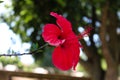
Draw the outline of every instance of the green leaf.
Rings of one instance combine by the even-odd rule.
[[[38,43],[33,43],[31,49],[33,51],[37,49],[38,49]]]
[[[0,1],[0,3],[1,3],[5,1]]]

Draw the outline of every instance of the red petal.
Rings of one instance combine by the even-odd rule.
[[[79,53],[80,53],[78,40],[76,36],[75,37],[74,33],[71,33],[71,37],[70,35],[67,39],[66,37],[66,41],[60,46],[56,48],[55,49],[52,56],[53,62],[56,67],[63,70],[68,70],[72,68],[72,66],[75,71],[75,68],[79,60]]]
[[[65,41],[63,40],[58,39],[58,37],[61,33],[60,29],[55,25],[53,24],[46,24],[43,29],[42,37],[43,37],[45,41],[49,43],[50,45],[57,46],[63,43]]]
[[[71,33],[69,37],[67,38],[65,43],[63,44],[67,46],[68,46],[70,51],[73,55],[73,68],[75,71],[75,68],[79,60],[80,49],[79,48],[81,47],[78,40],[76,35],[73,34],[75,33]]]
[[[55,48],[52,55],[52,60],[54,65],[58,68],[62,70],[68,70],[72,68],[73,64],[73,55],[68,48],[66,49],[65,49],[60,46],[59,46]]]
[[[62,16],[57,14],[57,13],[52,12],[49,14],[53,16],[58,20],[56,21],[59,26],[65,34],[66,34],[72,31],[71,23],[65,18]]]

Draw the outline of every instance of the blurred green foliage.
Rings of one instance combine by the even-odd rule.
[[[4,2],[0,0],[0,3]]]
[[[48,14],[52,11],[53,11],[63,15],[64,16],[70,21],[71,21],[72,25],[73,25],[73,29],[77,35],[79,33],[78,30],[79,26],[81,26],[83,27],[89,24],[93,24],[91,22],[87,22],[82,19],[85,17],[86,17],[91,20],[92,19],[95,17],[99,22],[99,18],[101,17],[100,10],[101,12],[101,6],[107,1],[105,0],[89,0],[91,1],[85,0],[70,0],[72,1],[66,0],[43,0],[45,1],[37,0],[12,0],[12,2],[13,12],[11,12],[9,17],[8,18],[4,16],[5,21],[10,25],[10,27],[13,31],[21,36],[23,42],[31,42],[32,45],[31,50],[34,50],[41,46],[45,44],[41,36],[43,25],[47,23],[55,23],[55,19]],[[38,53],[40,54],[36,54],[32,55],[35,57],[36,62],[41,64],[41,59],[42,60],[46,60],[44,64],[46,64],[46,61],[51,61],[50,56],[50,54],[52,50],[47,47],[42,49],[42,52]],[[92,7],[96,7],[96,9],[98,17],[96,18],[96,16],[93,17],[92,11]],[[116,2],[116,4],[120,1],[118,0],[114,1],[115,4]],[[117,11],[118,7],[117,7],[112,7],[115,8]],[[95,33],[98,33],[96,30]],[[109,1],[112,2],[113,2],[112,0]],[[45,65],[48,66],[48,65],[49,64]],[[111,5],[114,6],[116,5]],[[93,26],[94,28],[94,25]],[[97,31],[97,28],[96,29]],[[45,53],[47,54],[44,54]],[[43,62],[45,61],[42,61]]]
[[[97,67],[101,69],[101,64],[104,71],[106,68],[106,64],[104,59],[103,58],[101,47],[101,42],[99,41],[95,42],[93,36],[94,38],[94,34],[99,36],[99,30],[100,26],[96,25],[96,22],[101,23],[102,12],[103,6],[107,2],[109,2],[110,5],[109,8],[111,12],[116,14],[119,10],[120,12],[120,0],[12,0],[12,6],[13,10],[10,14],[9,12],[10,17],[3,16],[5,23],[6,21],[9,25],[11,30],[12,30],[16,33],[19,34],[23,42],[30,42],[32,46],[31,49],[31,51],[35,50],[40,47],[46,44],[43,39],[41,35],[44,24],[51,23],[55,23],[55,18],[52,17],[48,14],[52,11],[56,12],[64,16],[72,23],[73,29],[76,34],[79,34],[78,28],[83,27],[89,25],[93,25],[91,26],[95,28],[94,29],[89,37],[89,42],[84,43],[83,45],[85,45],[89,43],[89,45],[87,45],[89,49],[93,49],[94,50],[94,54],[91,53],[91,55],[95,55],[94,56],[86,61],[84,62],[88,62],[93,65],[95,61],[97,54],[97,60],[101,62],[101,63],[100,67],[98,64]],[[49,46],[45,46],[47,47],[42,48],[39,53],[35,54],[33,54],[33,58],[34,57],[37,64],[44,67],[49,66],[53,67],[52,63],[51,62],[51,55],[54,47]],[[95,45],[98,44],[99,42],[99,45]],[[87,67],[89,65],[88,63]],[[94,72],[96,72],[95,71],[91,71]],[[90,69],[92,70],[92,68]],[[108,22],[109,24],[109,21]],[[101,73],[102,75],[102,72]]]
[[[3,66],[7,66],[5,65],[10,64],[16,65],[19,69],[23,69],[23,64],[21,63],[19,58],[17,57],[6,57],[2,56],[1,58],[0,56],[0,64],[1,62]]]

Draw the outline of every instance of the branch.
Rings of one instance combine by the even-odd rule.
[[[28,53],[25,53],[15,52],[12,54],[0,54],[0,58],[2,56],[19,56],[26,55],[30,55],[35,54],[41,52],[41,49],[48,45],[49,44],[46,44],[37,49]]]

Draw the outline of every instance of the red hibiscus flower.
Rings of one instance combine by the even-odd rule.
[[[52,12],[49,14],[57,19],[56,22],[58,24],[47,24],[44,26],[42,36],[44,40],[50,44],[50,45],[55,46],[55,48],[52,54],[52,61],[54,65],[58,68],[62,70],[68,70],[72,68],[75,69],[76,66],[79,60],[80,49],[79,48],[81,47],[79,43],[78,38],[74,33],[72,30],[71,24],[67,19],[62,16],[57,14],[57,13]]]

